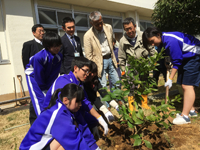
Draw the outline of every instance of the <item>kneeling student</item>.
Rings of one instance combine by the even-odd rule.
[[[68,84],[61,89],[57,89],[54,93],[52,97],[49,105],[44,112],[41,113],[31,127],[22,142],[19,149],[22,150],[34,149],[35,150],[55,150],[59,149],[60,150],[64,149],[75,150],[101,150],[96,144],[96,142],[88,127],[79,110],[81,106],[81,102],[83,101],[84,97],[84,92],[82,88],[75,84]]]
[[[90,71],[90,75],[89,75],[84,83],[84,88],[88,96],[89,101],[93,104],[94,104],[97,109],[103,112],[105,116],[109,123],[115,120],[115,119],[113,115],[106,107],[101,101],[102,100],[98,97],[97,96],[97,90],[101,96],[102,97],[106,96],[108,94],[106,90],[105,89],[101,89],[103,88],[98,79],[97,72],[98,74],[97,66],[95,62],[91,61],[92,67],[92,69]],[[119,111],[119,106],[114,99],[110,101],[107,102],[118,111]]]
[[[44,108],[48,106],[52,95],[56,89],[62,88],[67,84],[72,83],[76,83],[74,84],[78,85],[83,88],[83,83],[86,79],[89,74],[91,67],[91,61],[86,58],[82,56],[80,57],[75,57],[72,62],[71,66],[71,70],[69,74],[64,74],[58,77],[48,91],[46,95],[45,102],[44,100],[43,106]],[[87,93],[84,91],[85,97],[82,103],[81,109],[82,113],[83,116],[92,132],[94,133],[93,131],[94,129],[96,133],[97,127],[100,123],[103,126],[104,130],[104,134],[107,134],[108,132],[108,126],[101,115],[95,110],[88,99]]]

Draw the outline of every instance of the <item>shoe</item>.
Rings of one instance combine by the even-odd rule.
[[[193,112],[189,112],[189,117],[197,117],[198,116],[196,112],[195,111]]]
[[[189,117],[197,117],[198,116],[196,112],[189,112]],[[176,116],[176,117],[181,116],[181,113],[177,113]]]
[[[180,116],[176,117],[173,121],[173,124],[178,125],[186,124],[191,123],[190,119],[185,117],[186,116]]]

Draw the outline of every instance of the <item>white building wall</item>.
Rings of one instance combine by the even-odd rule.
[[[36,20],[39,19],[35,17],[37,16],[35,13],[34,2],[37,2],[37,5],[41,7],[55,8],[65,10],[73,10],[77,12],[83,12],[88,13],[92,11],[97,10],[101,11],[103,16],[107,16],[120,17],[124,19],[127,17],[133,17],[136,22],[137,28],[140,31],[140,20],[150,20],[150,16],[153,9],[153,6],[156,0],[142,0],[138,1],[134,0],[123,0],[125,1],[117,0],[106,0],[104,1],[94,0],[91,4],[89,0],[85,0],[89,5],[80,5],[84,2],[82,0],[79,5],[79,1],[61,0],[53,0],[49,1],[45,0],[0,0],[2,4],[4,16],[4,30],[1,22],[2,20],[0,17],[0,40],[7,44],[7,46],[4,45],[4,51],[2,51],[4,58],[9,58],[9,63],[4,64],[0,64],[0,68],[1,72],[0,77],[0,96],[5,94],[14,93],[14,88],[13,77],[15,77],[16,86],[17,92],[20,92],[19,83],[17,79],[17,75],[22,75],[24,90],[28,91],[23,67],[21,57],[23,43],[34,38],[31,31],[32,26],[37,23]],[[101,4],[106,5],[110,6],[103,7],[97,6]]]
[[[20,92],[19,83],[17,79],[17,75],[22,75],[23,83],[24,86],[27,91],[26,81],[23,67],[21,57],[22,50],[22,46],[25,41],[33,39],[33,36],[31,32],[31,28],[34,24],[32,11],[31,0],[5,0],[3,1],[3,5],[5,16],[5,33],[7,38],[7,42],[9,55],[10,64],[2,65],[0,65],[1,74],[0,75],[0,95],[4,94],[13,93],[14,91],[13,77],[15,77],[16,85],[17,92]]]

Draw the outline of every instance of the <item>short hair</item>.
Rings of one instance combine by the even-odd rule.
[[[54,47],[56,47],[62,45],[61,39],[59,35],[57,33],[53,32],[48,32],[44,34],[43,38],[43,42],[42,42],[45,49],[49,50],[49,48]]]
[[[126,24],[130,24],[132,22],[133,25],[135,25],[134,19],[131,17],[127,17],[127,19],[126,17],[122,23],[124,28],[125,23]]]
[[[78,66],[76,67],[81,68],[85,66],[89,67],[90,71],[92,69],[91,62],[91,61],[86,58],[82,56],[78,57],[75,57],[72,61],[71,65],[71,69],[72,73],[74,70],[74,66]]]
[[[95,21],[99,20],[100,17],[102,17],[101,13],[98,11],[94,11],[90,13],[89,17],[90,21]]]
[[[35,24],[32,28],[32,32],[36,32],[36,31],[38,27],[42,27],[44,30],[44,27],[40,24]]]
[[[142,36],[142,40],[144,48],[147,48],[145,49],[149,50],[149,40],[148,39],[154,36],[158,37],[158,35],[159,33],[161,37],[162,35],[162,33],[158,28],[154,27],[149,27],[143,32]]]
[[[72,22],[74,22],[75,25],[75,20],[71,17],[65,17],[64,19],[63,17],[62,23],[62,27],[65,28],[65,23]]]

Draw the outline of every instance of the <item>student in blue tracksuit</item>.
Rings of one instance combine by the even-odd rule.
[[[37,116],[40,115],[44,98],[48,89],[49,89],[55,80],[58,76],[61,64],[62,55],[59,51],[62,43],[59,35],[55,33],[51,32],[44,34],[43,39],[43,43],[44,49],[37,53],[33,56],[30,59],[29,64],[26,65],[26,69],[25,71],[29,92],[34,109]],[[31,118],[30,116],[30,123],[32,124],[36,118]]]
[[[55,81],[51,87],[48,91],[43,105],[44,108],[49,105],[50,100],[52,95],[55,90],[59,88],[63,88],[66,84],[73,83],[74,83],[82,87],[83,89],[83,80],[84,82],[89,74],[91,66],[91,61],[90,61],[86,58],[82,56],[80,57],[76,57],[72,62],[71,66],[71,70],[69,74],[65,74],[58,77]],[[104,129],[104,133],[107,134],[108,132],[108,126],[101,115],[93,108],[90,101],[89,101],[86,93],[84,89],[85,95],[85,97],[82,103],[81,111],[87,123],[91,130],[97,126],[98,122],[102,125]]]
[[[200,41],[194,37],[190,35],[179,32],[160,32],[157,28],[153,27],[149,27],[144,31],[143,36],[143,41],[144,47],[148,49],[148,45],[159,46],[161,45],[166,49],[165,53],[171,57],[171,61],[173,65],[173,66],[169,79],[165,84],[165,86],[169,86],[170,89],[172,85],[172,80],[174,77],[176,72],[178,71],[178,76],[177,83],[182,85],[182,86],[184,93],[184,98],[183,109],[181,114],[177,114],[176,118],[173,121],[174,124],[184,124],[191,123],[189,117],[187,116],[196,117],[197,115],[193,106],[195,99],[195,93],[194,88],[195,86],[199,86],[200,80]]]
[[[103,112],[105,116],[109,123],[115,120],[114,116],[113,115],[105,106],[101,101],[101,100],[98,96],[97,98],[97,93],[98,91],[101,97],[105,97],[108,94],[106,90],[105,89],[101,89],[103,88],[99,80],[98,79],[97,72],[98,74],[97,66],[95,62],[91,61],[92,67],[93,68],[89,71],[91,72],[89,76],[87,78],[84,83],[84,88],[88,96],[88,98],[92,104],[94,104],[97,109]],[[119,111],[119,106],[114,99],[110,101],[107,102],[118,111]]]
[[[79,110],[82,104],[81,103],[84,98],[84,92],[82,88],[77,85],[72,83],[73,84],[68,84],[61,89],[57,89],[54,93],[52,97],[49,105],[44,112],[41,113],[31,127],[22,142],[19,149],[22,150],[55,150],[59,149],[59,150],[63,149],[76,150],[101,150],[96,144],[96,142],[88,127]]]

